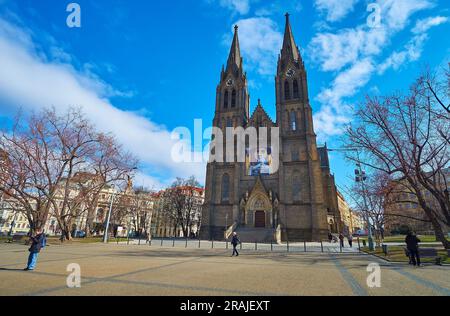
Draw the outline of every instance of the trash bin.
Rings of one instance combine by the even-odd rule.
[[[384,254],[387,255],[388,253],[388,245],[382,245],[382,249]]]
[[[366,247],[366,240],[361,241],[363,242],[363,247]]]

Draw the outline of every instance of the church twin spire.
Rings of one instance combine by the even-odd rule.
[[[285,28],[283,44],[279,58],[279,67],[281,63],[283,65],[291,62],[296,63],[302,63],[301,55],[298,47],[296,44],[292,30],[289,17],[290,17],[289,13],[286,13],[286,24]],[[235,74],[244,74],[243,67],[243,59],[241,55],[240,48],[238,32],[238,28],[237,24],[234,28],[234,35],[227,63],[226,69],[223,69],[223,75],[232,73]]]

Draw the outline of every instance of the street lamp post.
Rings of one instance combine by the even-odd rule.
[[[108,234],[110,222],[111,213],[112,213],[113,204],[115,196],[115,190],[112,194],[111,199],[110,206],[107,218],[106,226],[105,231],[103,238],[103,243],[107,243],[108,241]],[[113,188],[114,190],[114,187]]]
[[[364,183],[366,179],[365,174],[362,168],[359,156],[359,151],[357,152],[358,158],[358,164],[357,164],[359,175],[359,181],[357,176],[357,182],[361,182],[361,187],[362,189],[364,206],[366,213],[367,217],[368,235],[368,239],[369,249],[370,251],[374,251],[374,245],[373,241],[372,230],[369,216],[368,214],[369,210],[367,201],[366,190]]]
[[[360,179],[356,178],[356,182],[360,182],[363,192],[363,197],[364,207],[367,214],[369,210],[367,201],[365,185],[364,186],[364,181],[366,180],[364,171],[362,169],[360,157],[358,148],[346,148],[344,149],[329,149],[327,150],[331,152],[336,151],[347,152],[351,151],[357,153],[357,162],[358,172],[357,176],[359,175]],[[368,214],[367,216],[368,236],[369,250],[372,251],[374,250],[374,246],[371,225],[370,220]]]

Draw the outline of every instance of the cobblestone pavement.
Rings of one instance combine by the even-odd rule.
[[[28,255],[26,247],[20,245],[0,244],[0,295],[124,295],[231,296],[324,295],[450,295],[450,267],[427,266],[418,269],[403,265],[390,264],[365,254],[329,252],[301,252],[271,251],[243,249],[239,257],[231,257],[230,250],[225,249],[187,248],[169,246],[112,244],[96,244],[53,246],[47,247],[40,255],[37,270],[32,272],[22,272]],[[72,263],[77,263],[81,268],[81,288],[68,288],[66,281],[69,274],[66,267]],[[381,288],[368,288],[367,281],[369,274],[366,269],[370,263],[378,263],[381,267]]]

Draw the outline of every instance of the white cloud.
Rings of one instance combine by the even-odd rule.
[[[352,107],[343,101],[346,97],[353,96],[360,88],[366,85],[375,69],[373,62],[369,57],[354,64],[348,69],[340,73],[334,80],[331,86],[320,93],[317,98],[322,105],[321,109],[314,116],[315,129],[319,132],[318,137],[319,141],[325,141],[329,135],[340,135],[343,131],[343,125],[350,122],[350,115]]]
[[[234,23],[239,26],[239,34],[241,51],[244,58],[244,66],[257,71],[260,75],[272,75],[275,73],[277,57],[282,46],[283,37],[282,33],[278,31],[276,23],[269,18],[261,17],[256,18],[242,19]],[[228,47],[231,42],[231,35],[224,36],[224,42]]]
[[[338,111],[343,110],[342,99],[348,97],[353,96],[357,91],[360,88],[367,84],[370,79],[371,75],[375,68],[371,59],[367,58],[353,64],[349,69],[340,73],[334,80],[330,88],[324,90],[319,94],[318,99],[321,103],[330,105]]]
[[[360,0],[315,0],[314,4],[317,9],[322,12],[327,14],[326,20],[330,22],[335,22],[339,21],[345,17],[351,12],[353,11],[355,4]]]
[[[382,46],[387,42],[387,34],[385,28],[375,28],[369,29],[364,26],[361,26],[354,29],[344,29],[335,34],[329,32],[317,34],[312,40],[308,46],[308,54],[314,62],[318,63],[323,71],[337,71],[357,61],[365,56],[380,54]]]
[[[236,13],[243,15],[247,14],[250,10],[250,4],[253,0],[207,0],[208,3],[214,3],[218,2],[218,4],[222,7],[226,8]]]
[[[403,65],[408,62],[413,62],[418,60],[422,54],[423,48],[425,42],[428,38],[427,34],[422,34],[413,37],[405,46],[403,50],[399,52],[397,51],[393,52],[384,62],[379,65],[378,70],[378,74],[380,75],[384,74],[387,69],[391,68],[397,70]]]
[[[409,22],[410,17],[415,13],[422,10],[427,9],[434,7],[434,0],[380,0],[377,2],[381,5],[382,19],[381,23],[393,32],[395,32],[404,29]]]
[[[4,103],[22,108],[28,111],[40,109],[46,107],[53,106],[58,110],[62,111],[71,106],[80,106],[100,130],[113,133],[124,147],[136,155],[147,168],[151,168],[153,174],[164,175],[168,178],[179,176],[186,177],[193,174],[203,183],[204,178],[205,164],[175,164],[171,157],[171,149],[174,142],[171,138],[171,133],[164,127],[132,112],[122,111],[109,102],[107,96],[116,91],[92,74],[82,70],[77,70],[70,64],[50,61],[38,51],[32,39],[32,35],[26,31],[0,18],[0,98]],[[146,176],[149,183],[156,184],[161,183],[150,174],[141,176]]]
[[[376,60],[390,44],[395,35],[406,28],[412,15],[416,12],[434,7],[434,2],[430,0],[378,0],[382,14],[380,27],[372,28],[365,24],[337,31],[336,33],[329,32],[319,33],[313,38],[308,46],[308,56],[312,56],[311,60],[320,66],[323,71],[330,71],[337,72],[335,78],[330,86],[322,90],[316,98],[322,105],[320,111],[315,114],[318,127],[319,135],[322,139],[338,134],[343,130],[339,127],[351,116],[351,107],[345,103],[345,99],[353,96],[370,81],[373,74],[383,72],[390,67],[397,68],[406,61],[415,61],[420,57],[424,41],[427,39],[427,35],[413,37],[407,44],[404,51],[394,53],[383,63],[379,67],[374,66],[379,64]],[[432,20],[422,23],[422,29],[429,28],[429,25],[441,21]],[[342,1],[332,1],[328,3],[330,9]]]
[[[415,34],[421,34],[426,32],[431,28],[447,22],[449,21],[448,17],[438,16],[434,17],[431,17],[417,21],[416,25],[412,31]]]

